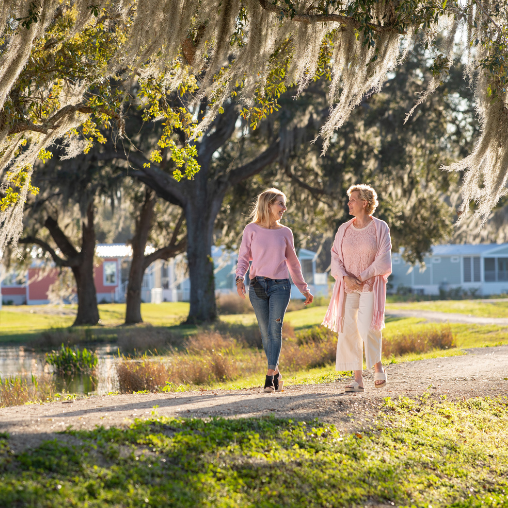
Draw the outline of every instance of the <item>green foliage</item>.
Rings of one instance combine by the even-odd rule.
[[[55,384],[51,376],[42,376],[38,377],[32,374],[30,378],[24,377],[20,375],[10,376],[4,379],[0,379],[0,407],[6,407],[19,405],[36,402],[45,402],[53,399],[55,395],[56,389]]]
[[[62,344],[60,350],[51,352],[46,354],[46,362],[54,367],[57,372],[61,374],[90,373],[96,369],[98,362],[98,358],[96,353],[85,348],[81,350],[77,348],[71,348]]]
[[[353,506],[373,504],[423,506],[505,506],[508,502],[507,492],[508,454],[507,450],[508,404],[507,397],[470,399],[459,403],[432,400],[426,395],[420,399],[387,399],[384,408],[370,430],[358,428],[354,434],[344,434],[332,425],[278,418],[214,419],[206,422],[199,419],[166,418],[155,415],[143,421],[137,420],[127,429],[100,427],[92,431],[67,431],[66,435],[78,438],[73,446],[56,440],[49,441],[34,449],[13,453],[7,440],[0,440],[2,481],[0,485],[0,504],[7,506],[63,507],[68,505],[213,507],[294,506]]]

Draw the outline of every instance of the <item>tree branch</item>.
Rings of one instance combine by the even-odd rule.
[[[209,133],[213,130],[213,132],[204,136],[198,148],[198,161],[202,167],[209,167],[210,160],[215,152],[217,150],[225,144],[227,140],[231,137],[234,131],[237,118],[238,118],[239,114],[236,110],[234,103],[229,103],[225,108],[225,113],[218,115],[208,130]]]
[[[176,244],[176,240],[182,225],[185,218],[185,213],[186,212],[182,211],[175,227],[169,244],[170,246],[174,246]]]
[[[57,221],[50,216],[48,216],[43,225],[47,228],[58,247],[65,256],[70,264],[67,266],[73,266],[77,260],[75,259],[80,256],[78,252],[75,248],[71,243],[65,234],[58,225]]]
[[[187,202],[187,198],[183,192],[175,188],[179,183],[172,177],[161,170],[158,166],[151,162],[141,154],[132,152],[126,153],[123,151],[107,151],[97,155],[97,160],[113,160],[117,159],[124,160],[137,168],[137,171],[128,170],[127,175],[135,178],[151,188],[163,199],[183,208]],[[150,163],[150,167],[144,167],[146,163]]]
[[[309,185],[302,180],[293,173],[289,167],[284,168],[284,173],[299,186],[307,190],[316,197],[316,195],[320,196],[324,195],[328,195],[331,193],[324,189],[313,187]]]
[[[187,237],[184,237],[178,244],[174,245],[169,245],[159,249],[152,253],[144,257],[143,266],[143,270],[146,270],[150,265],[152,263],[158,259],[162,259],[166,260],[175,256],[185,251],[187,247]]]
[[[269,12],[273,12],[279,14],[283,14],[288,17],[293,21],[300,22],[308,24],[312,23],[337,22],[359,29],[363,26],[360,22],[350,17],[336,14],[320,14],[316,15],[308,14],[295,14],[293,17],[288,9],[271,4],[268,0],[258,0],[263,9]],[[395,32],[401,34],[406,34],[406,32],[387,26],[379,25],[371,23],[367,23],[367,26],[374,31],[379,32]]]
[[[277,139],[263,152],[257,157],[250,162],[233,170],[228,174],[227,179],[228,185],[233,186],[263,170],[263,168],[275,161],[279,154],[279,147],[280,141]]]
[[[118,127],[122,130],[124,125],[124,120],[119,114],[107,108],[102,108],[96,109],[82,105],[68,105],[59,110],[42,124],[35,124],[27,122],[21,122],[12,127],[9,131],[9,135],[11,135],[27,131],[39,132],[45,134],[58,127],[60,122],[62,121],[68,116],[77,112],[88,114],[96,112],[104,113],[117,120]]]
[[[23,244],[32,244],[40,246],[44,251],[49,253],[57,266],[62,267],[70,267],[71,263],[67,260],[63,259],[57,255],[55,250],[46,242],[42,240],[32,236],[26,236],[28,237],[21,238],[18,243]]]

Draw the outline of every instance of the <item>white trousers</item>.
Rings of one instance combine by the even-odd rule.
[[[340,371],[363,370],[363,344],[365,344],[366,367],[370,368],[375,364],[381,360],[382,336],[381,331],[373,330],[369,328],[373,317],[374,297],[374,292],[363,292],[361,293],[349,293],[345,294],[345,309],[343,331],[338,334],[338,339],[336,361],[336,370]]]

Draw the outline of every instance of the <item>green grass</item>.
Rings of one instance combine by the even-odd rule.
[[[331,425],[318,422],[300,422],[272,417],[262,418],[201,420],[157,417],[156,410],[148,420],[137,420],[127,429],[99,428],[92,431],[66,431],[73,441],[53,440],[22,452],[12,453],[6,434],[0,436],[0,506],[62,507],[75,506],[106,507],[111,506],[134,507],[286,507],[363,506],[372,504],[444,507],[506,506],[508,502],[508,399],[473,399],[457,403],[430,401],[424,396],[421,400],[388,400],[371,429],[345,435]]]
[[[74,320],[74,316],[49,315],[40,313],[46,311],[48,306],[4,306],[0,313],[0,343],[27,343],[39,336],[42,331],[54,328],[62,328],[71,326]],[[191,325],[184,326],[179,324],[187,317],[189,310],[189,302],[165,302],[160,304],[142,304],[141,308],[144,324],[154,326],[164,326],[186,334],[194,333],[198,328]],[[108,335],[108,340],[115,340],[116,328],[124,322],[125,304],[100,304],[99,309],[101,322],[100,326],[89,327],[95,335]],[[307,328],[321,323],[327,307],[313,307],[313,308],[287,313],[285,318],[297,329]],[[246,325],[257,325],[254,313],[248,314],[228,315],[220,317],[224,321],[230,323],[238,323]],[[66,311],[74,306],[65,306]]]
[[[477,300],[444,300],[440,301],[417,302],[403,303],[389,303],[386,307],[387,311],[398,309],[411,310],[419,310],[440,312],[449,313],[457,313],[481,317],[504,318],[508,318],[508,301],[500,301],[492,300],[488,302]]]
[[[466,348],[494,346],[508,344],[508,326],[490,325],[462,324],[451,324],[450,326],[455,337],[458,348]],[[412,331],[416,332],[430,328],[437,325],[430,323],[426,323],[424,318],[387,318],[386,325],[382,335],[387,336],[398,334],[406,334]]]
[[[43,314],[50,308],[46,306],[4,306],[0,312],[0,343],[26,343],[35,338],[43,331],[53,328],[62,328],[71,326],[74,321],[74,316],[56,314],[59,310],[54,308],[55,314]],[[160,304],[146,303],[141,305],[141,311],[145,323],[154,326],[176,326],[187,317],[189,310],[189,302],[165,302]],[[96,335],[116,335],[116,327],[123,324],[125,315],[125,304],[99,304],[99,312],[101,321],[99,326],[89,327]],[[64,310],[75,310],[75,306],[65,305]],[[195,327],[178,327],[186,329],[194,331]]]

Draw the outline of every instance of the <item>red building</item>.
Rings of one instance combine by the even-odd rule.
[[[1,284],[1,296],[3,304],[23,305],[21,304],[36,305],[49,303],[48,296],[49,287],[57,280],[58,269],[54,268],[45,275],[41,276],[42,269],[39,260],[34,260],[30,268],[23,272],[8,272],[4,277]],[[130,247],[125,245],[112,245],[98,244],[96,255],[101,259],[94,268],[94,279],[98,302],[111,302],[118,301],[123,298],[122,284],[120,278],[121,261],[131,255]]]

